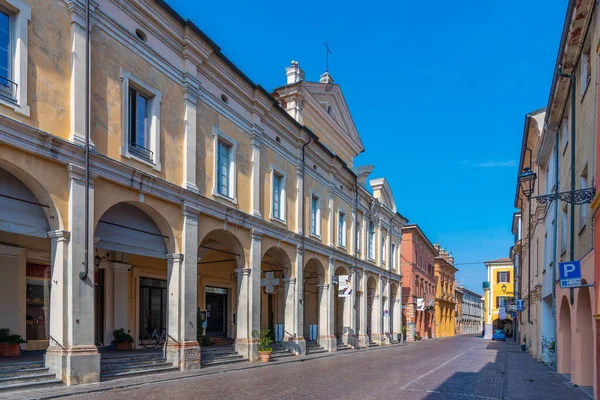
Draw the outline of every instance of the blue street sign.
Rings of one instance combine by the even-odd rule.
[[[560,284],[561,288],[571,288],[578,287],[582,286],[581,279],[582,278],[580,260],[576,260],[572,261],[563,262],[559,263],[559,272]]]
[[[522,299],[517,299],[516,304],[517,302],[517,311],[519,312],[523,312],[524,310],[524,300]]]

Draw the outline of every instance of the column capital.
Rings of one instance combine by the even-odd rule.
[[[264,235],[264,232],[258,229],[254,228],[252,229],[251,230],[251,239],[256,240],[261,240],[263,235]]]
[[[294,277],[289,277],[291,278],[284,278],[283,280],[286,284],[290,285],[292,284],[296,284],[296,280],[298,280]]]
[[[197,207],[188,203],[183,203],[182,208],[183,213],[184,217],[197,219],[200,213],[200,209]]]
[[[65,230],[57,230],[53,231],[50,231],[47,233],[49,238],[53,241],[57,241],[58,242],[63,241],[68,242],[70,238],[70,232]]]
[[[180,253],[170,253],[172,254],[167,254],[166,257],[167,261],[171,263],[182,262],[183,262],[184,256],[184,254]]]
[[[251,272],[251,269],[249,268],[238,268],[240,269],[236,269],[235,271],[238,275],[239,276],[249,276]]]
[[[85,168],[76,164],[71,163],[67,165],[69,177],[70,180],[75,180],[85,184]],[[98,177],[98,175],[90,171],[89,177],[90,181],[90,185],[93,185],[93,181]]]
[[[111,263],[115,272],[127,272],[130,270],[131,266],[131,265],[123,263],[117,262],[113,262]]]
[[[302,244],[298,244],[296,247],[296,251],[298,254],[302,254],[302,253],[304,249],[303,245]]]
[[[321,290],[327,290],[329,288],[329,284],[317,284],[316,287]]]

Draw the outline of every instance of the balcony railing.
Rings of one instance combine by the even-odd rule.
[[[10,101],[16,103],[17,99],[17,92],[18,84],[4,77],[0,77],[0,97]]]
[[[153,162],[153,151],[150,150],[139,145],[133,143],[129,143],[129,152],[134,155],[141,158],[151,162],[152,160]]]

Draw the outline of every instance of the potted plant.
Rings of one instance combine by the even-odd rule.
[[[406,333],[407,329],[406,325],[403,325],[402,328],[402,336],[403,342],[406,341]]]
[[[113,332],[114,341],[115,345],[115,349],[121,351],[130,349],[130,344],[134,342],[133,337],[126,332],[123,328],[115,329]]]
[[[262,362],[267,362],[271,359],[272,349],[270,346],[271,341],[270,336],[270,329],[264,329],[259,332],[256,330],[252,330],[252,336],[254,339],[258,339],[258,350],[260,358]]]
[[[0,357],[16,357],[20,356],[21,352],[21,344],[26,343],[22,336],[17,334],[11,334],[11,333],[9,328],[2,328],[0,331]]]

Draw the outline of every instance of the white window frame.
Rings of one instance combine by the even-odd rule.
[[[271,184],[270,199],[270,216],[271,220],[276,221],[280,223],[286,224],[287,198],[287,192],[286,188],[287,180],[287,174],[283,171],[274,165],[270,163],[270,180]],[[280,217],[276,217],[274,214],[274,203],[273,199],[274,183],[275,175],[279,175],[281,178],[280,208]]]
[[[321,239],[321,197],[317,193],[310,189],[310,204],[309,227],[309,235],[316,238]],[[316,214],[315,219],[314,234],[313,231],[313,224],[312,220],[313,206],[313,201],[312,203],[313,198],[316,198],[317,202]]]
[[[391,268],[394,269],[396,268],[396,244],[392,242],[391,246]]]
[[[375,261],[376,251],[375,246],[376,248],[376,228],[375,224],[371,221],[370,221],[367,226],[366,232],[367,236],[367,257],[369,261]],[[372,236],[371,234],[371,229],[370,231],[371,224],[373,227]]]
[[[386,254],[387,240],[386,236],[384,236],[381,238],[380,255],[381,259],[381,263],[384,264],[386,263]]]
[[[160,105],[162,101],[162,95],[160,91],[137,78],[124,68],[121,68],[122,94],[122,142],[121,155],[126,158],[135,160],[152,168],[157,171],[161,171],[160,154]],[[148,98],[148,117],[149,121],[148,130],[148,139],[149,148],[153,153],[152,161],[137,156],[129,152],[129,128],[130,124],[129,117],[129,88],[132,87]]]
[[[212,196],[226,200],[235,204],[237,204],[237,168],[236,157],[238,145],[238,142],[226,135],[216,127],[213,127],[213,181]],[[224,195],[219,193],[217,185],[218,185],[218,146],[219,142],[223,142],[231,147],[230,157],[229,180],[229,195]]]
[[[362,230],[362,226],[359,220],[356,223],[356,239],[355,237],[356,243],[356,249],[357,253],[361,253]]]
[[[347,246],[347,214],[342,209],[338,209],[337,213],[338,239],[338,247],[341,247],[345,249]],[[340,222],[342,222],[341,232],[340,230]],[[342,217],[343,215],[343,221],[339,221]]]
[[[4,105],[25,116],[30,116],[30,107],[28,103],[28,83],[27,79],[28,73],[28,24],[31,20],[31,7],[21,0],[0,0],[0,5],[6,12],[10,14],[11,54],[11,59],[9,63],[11,67],[11,77],[7,78],[17,83],[16,101],[13,102],[7,99],[0,98],[0,104]]]

